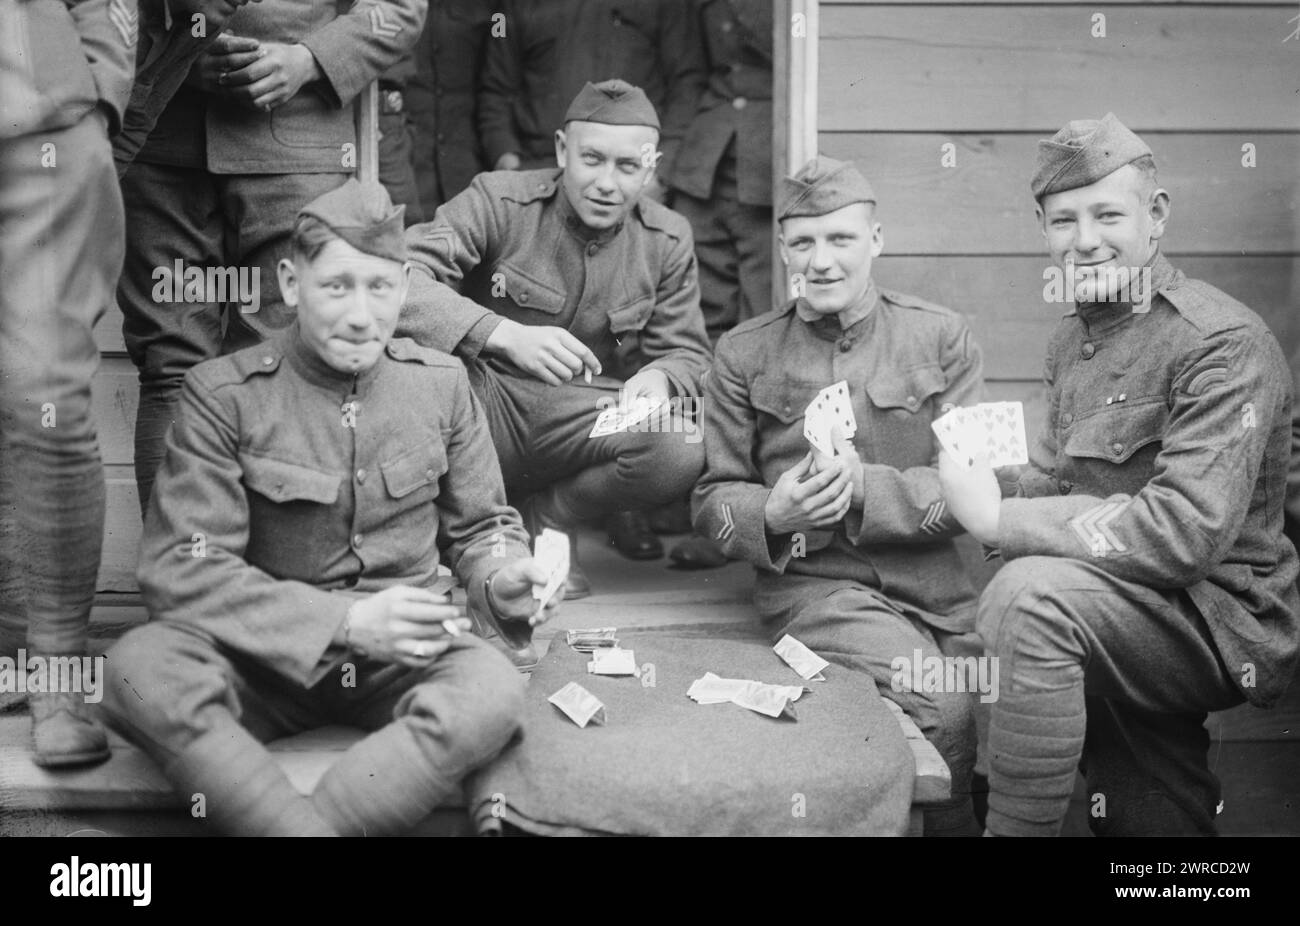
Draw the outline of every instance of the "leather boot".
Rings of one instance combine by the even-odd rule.
[[[648,513],[651,529],[658,534],[683,534],[691,532],[692,528],[690,506],[689,499],[683,499],[654,509]]]
[[[664,556],[664,547],[652,530],[646,513],[638,511],[620,511],[611,515],[607,522],[609,541],[625,557],[635,560],[652,560]]]
[[[670,558],[682,569],[702,569],[717,568],[726,564],[728,558],[720,546],[712,539],[693,532],[670,551]]]
[[[566,516],[555,499],[556,490],[553,486],[533,494],[519,508],[525,528],[534,539],[546,528],[560,531],[568,535],[570,547],[570,568],[564,588],[564,601],[588,597],[591,593],[590,582],[578,561],[577,548],[577,520]]]
[[[87,716],[82,694],[74,692],[29,693],[29,701],[33,723],[34,763],[41,767],[54,768],[99,764],[109,759],[111,754],[103,724]]]

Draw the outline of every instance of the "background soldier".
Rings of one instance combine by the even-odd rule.
[[[522,509],[533,530],[552,525],[573,535],[578,522],[604,517],[614,510],[653,508],[687,492],[698,476],[704,460],[693,421],[683,421],[680,408],[653,418],[655,426],[588,438],[601,408],[637,397],[694,401],[709,355],[698,299],[697,271],[689,227],[679,215],[642,196],[657,163],[658,117],[644,92],[619,80],[585,87],[573,101],[553,142],[560,169],[482,173],[466,191],[439,209],[434,221],[409,231],[417,268],[401,330],[419,341],[462,356],[484,405],[508,489],[533,494]],[[635,350],[648,362],[625,382],[603,372]],[[577,563],[575,547],[566,596],[588,595],[590,586]]]
[[[485,168],[476,119],[478,90],[494,4],[491,0],[431,0],[425,27],[413,54],[417,73],[407,81],[407,108],[414,125],[413,159],[424,218],[431,219],[437,208],[467,188],[475,175]]]
[[[427,0],[380,0],[340,13],[333,0],[312,0],[302,5],[267,2],[251,4],[228,17],[225,30],[195,62],[184,85],[173,95],[122,181],[131,233],[118,294],[127,349],[141,376],[134,456],[140,503],[144,511],[185,372],[196,363],[261,340],[293,320],[272,284],[278,263],[286,254],[296,212],[307,202],[342,183],[355,167],[356,143],[352,100],[417,40]],[[256,268],[260,287],[251,305],[204,291],[191,301],[154,300],[159,267],[170,271],[179,258],[187,268]]]
[[[1150,148],[1109,113],[1103,120],[1075,120],[1040,145],[1032,190],[1053,264],[1150,276],[1149,302],[1141,305],[1109,281],[1061,321],[1048,348],[1049,417],[1014,497],[1003,501],[993,472],[982,459],[966,472],[944,452],[940,469],[950,510],[972,535],[1008,559],[981,596],[977,625],[988,648],[1002,660],[1001,691],[991,711],[988,832],[994,835],[1058,834],[1081,761],[1095,808],[1088,821],[1102,835],[1213,834],[1220,786],[1207,765],[1206,714],[1247,701],[1263,707],[1276,701],[1293,677],[1300,648],[1296,551],[1281,533],[1286,461],[1291,441],[1291,386],[1284,356],[1274,336],[1255,313],[1205,282],[1188,279],[1158,252],[1170,213],[1170,195],[1158,186]]]
[[[773,127],[772,116],[772,0],[701,0],[693,5],[699,20],[696,32],[702,39],[707,79],[668,182],[673,191],[672,206],[691,222],[700,268],[701,305],[711,344],[738,322],[771,311],[772,202],[771,197]],[[697,534],[676,545],[670,555],[675,562],[687,568],[718,567],[727,561],[716,541]],[[655,519],[656,528],[672,527],[666,520]]]
[[[496,755],[517,730],[524,681],[508,660],[478,636],[435,586],[443,558],[466,587],[470,609],[518,647],[527,644],[533,620],[548,618],[555,606],[537,613],[531,585],[548,578],[529,555],[517,513],[507,506],[494,454],[462,365],[442,354],[391,337],[409,278],[401,210],[393,209],[383,188],[349,182],[305,207],[293,236],[293,257],[279,266],[279,283],[298,320],[272,341],[195,367],[188,373],[145,529],[139,578],[151,622],[130,632],[108,653],[109,679],[104,705],[117,726],[153,758],[182,794],[204,794],[207,815],[221,830],[243,834],[378,834],[410,828],[445,799],[465,773]],[[372,731],[328,768],[309,799],[299,795],[261,743],[330,722]]]
[[[100,359],[91,329],[110,305],[123,254],[123,210],[108,138],[119,130],[131,88],[136,40],[134,0],[0,0],[0,269],[0,569],[0,591],[12,635],[0,640],[0,649],[10,651],[24,629],[29,655],[83,656],[104,533],[105,485],[91,405],[91,380]],[[82,716],[81,696],[73,692],[45,692],[31,694],[35,762],[48,767],[103,761],[110,755],[102,726]]]
[[[950,310],[875,286],[870,267],[883,248],[883,232],[875,217],[875,194],[854,165],[818,156],[785,183],[778,210],[782,259],[807,293],[777,311],[740,324],[719,341],[703,405],[707,466],[693,496],[694,524],[703,535],[720,540],[724,553],[756,566],[755,604],[773,642],[787,632],[829,660],[870,675],[883,695],[903,707],[949,764],[954,794],[947,804],[926,810],[926,835],[971,835],[977,832],[969,788],[976,747],[972,697],[967,693],[897,690],[892,685],[895,658],[929,657],[966,648],[973,625],[975,596],[951,538],[961,529],[945,512],[936,470],[931,422],[950,406],[976,404],[982,396],[981,355],[963,318]],[[803,433],[804,411],[822,387],[847,379],[857,431],[852,440],[837,438],[835,457],[809,450]]]

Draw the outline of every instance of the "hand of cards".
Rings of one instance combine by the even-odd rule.
[[[700,704],[734,703],[770,717],[786,716],[798,720],[791,703],[809,690],[802,687],[773,685],[752,680],[722,678],[708,671],[704,676],[692,683],[688,691],[688,696]]]
[[[991,467],[998,467],[1025,464],[1028,458],[1022,403],[1017,402],[980,403],[972,407],[956,407],[932,422],[931,426],[946,451],[964,468],[969,469],[979,453],[986,453]]]
[[[576,629],[566,630],[566,641],[569,646],[576,651],[590,654],[599,648],[612,648],[618,646],[617,628],[611,627],[604,628]]]
[[[805,411],[804,435],[815,449],[827,456],[834,456],[836,452],[833,444],[831,430],[833,426],[838,425],[844,439],[851,439],[856,433],[856,422],[849,395],[847,381],[841,381],[820,391]]]
[[[531,623],[535,623],[539,620],[546,605],[566,580],[570,565],[570,548],[568,535],[546,527],[536,538],[534,545],[534,558],[546,572],[548,579],[544,586],[533,585],[533,596],[539,603]]]
[[[663,404],[663,400],[639,395],[629,403],[606,409],[599,414],[592,430],[589,434],[589,438],[605,436],[627,430],[647,418]]]

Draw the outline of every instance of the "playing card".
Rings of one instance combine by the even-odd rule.
[[[589,434],[589,438],[599,437],[624,431],[646,419],[662,405],[662,400],[640,395],[625,407],[621,405],[606,409],[599,414],[592,430]]]
[[[806,680],[824,681],[825,677],[820,673],[831,664],[788,634],[779,639],[773,650],[798,674]]]
[[[836,455],[832,439],[832,427],[838,425],[844,437],[851,438],[856,434],[856,421],[852,408],[847,381],[841,381],[820,391],[805,410],[805,420],[804,435],[819,452],[827,456]]]
[[[606,721],[605,706],[586,689],[574,682],[569,682],[547,699],[582,729],[590,722],[602,726]]]
[[[567,578],[570,565],[570,549],[568,535],[546,527],[536,538],[534,544],[534,557],[541,565],[548,575],[548,582],[543,586],[533,585],[533,596],[539,603],[539,607],[544,607]]]
[[[954,409],[932,422],[932,427],[944,447],[962,467],[968,468],[973,464],[975,456],[981,453],[987,454],[991,466],[996,467],[1025,464],[1028,458],[1022,402],[999,402]]]
[[[774,718],[785,714],[797,720],[790,704],[809,690],[798,686],[778,686],[751,680],[722,678],[708,671],[704,676],[692,683],[688,692],[689,697],[701,704],[734,703]]]
[[[592,674],[616,676],[635,676],[639,674],[633,651],[614,647],[594,649],[592,653],[592,658],[588,665],[588,672]]]

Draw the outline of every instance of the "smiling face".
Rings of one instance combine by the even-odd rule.
[[[583,224],[592,229],[603,230],[617,226],[632,209],[652,176],[661,154],[656,150],[659,134],[652,126],[620,125],[574,121],[556,133],[556,161],[563,170],[562,181],[564,192]]]
[[[838,314],[862,304],[869,288],[872,261],[883,250],[883,232],[880,223],[874,221],[874,205],[869,203],[852,203],[835,211],[819,216],[799,216],[782,220],[779,238],[781,253],[792,279],[802,279],[803,294],[809,306],[820,315]]]
[[[278,276],[285,303],[297,311],[302,340],[330,367],[344,373],[359,373],[375,365],[394,330],[409,281],[410,265],[365,253],[339,238],[333,238],[324,245],[313,259],[301,254],[281,261],[278,267]]]
[[[1153,176],[1146,175],[1131,163],[1086,186],[1046,195],[1039,206],[1037,212],[1053,263],[1062,268],[1073,263],[1077,276],[1124,268],[1133,274],[1147,263],[1155,252],[1157,240],[1164,234],[1169,214],[1169,197],[1166,191],[1156,187]],[[1113,273],[1097,279],[1114,281],[1122,278]],[[1118,294],[1112,291],[1107,294],[1114,299]]]

